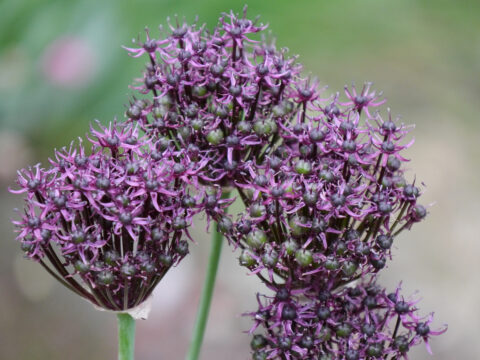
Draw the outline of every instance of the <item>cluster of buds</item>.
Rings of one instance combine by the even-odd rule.
[[[174,151],[169,154],[160,151],[158,142],[139,136],[139,129],[135,126],[113,123],[107,128],[91,129],[88,139],[91,146],[87,149],[81,144],[56,151],[50,169],[42,169],[40,165],[19,172],[18,179],[19,190],[10,190],[15,193],[25,193],[26,205],[20,221],[14,221],[18,231],[18,238],[27,257],[40,263],[43,267],[66,287],[100,307],[111,310],[127,310],[140,304],[147,299],[157,284],[172,266],[176,265],[190,250],[185,239],[194,214],[204,210],[206,204],[201,193],[190,194],[189,185],[196,185],[194,172],[186,169],[185,159],[178,159]]]
[[[170,25],[170,30],[163,40],[155,40],[147,33],[147,38],[140,48],[126,48],[133,57],[148,56],[149,61],[143,76],[133,88],[152,98],[139,107],[138,102],[132,102],[126,113],[129,122],[137,123],[149,136],[178,149],[197,161],[205,165],[199,177],[203,183],[212,183],[224,186],[231,185],[234,179],[240,176],[248,178],[248,164],[262,158],[271,151],[278,140],[278,131],[286,116],[292,116],[300,110],[294,103],[300,98],[313,99],[317,94],[297,81],[301,69],[293,57],[288,59],[285,49],[277,51],[273,43],[254,41],[250,36],[264,30],[266,26],[231,13],[220,18],[219,27],[210,33],[202,26],[182,24]]]
[[[316,292],[291,289],[291,283],[277,289],[275,296],[266,298],[263,302],[259,299],[259,310],[252,314],[256,323],[252,330],[261,325],[267,329],[267,334],[254,334],[251,344],[254,360],[279,359],[319,359],[324,360],[397,359],[404,358],[411,347],[422,342],[426,343],[427,349],[431,352],[428,342],[430,336],[443,333],[446,329],[434,331],[429,328],[433,319],[431,315],[426,318],[419,318],[416,314],[415,300],[406,300],[399,295],[399,288],[394,292],[388,294],[373,282],[359,284],[354,287],[345,287],[334,292],[323,290]]]
[[[280,126],[277,133],[280,140],[262,162],[247,163],[250,178],[236,178],[235,183],[246,209],[233,220],[225,216],[219,221],[219,226],[233,246],[241,248],[240,263],[258,276],[271,289],[289,299],[288,294],[302,295],[303,301],[292,300],[289,306],[273,312],[277,316],[274,323],[267,316],[262,323],[268,332],[267,351],[254,352],[256,358],[269,357],[310,359],[313,354],[334,354],[346,356],[341,350],[350,349],[351,359],[370,357],[383,358],[386,354],[405,355],[410,345],[417,344],[422,337],[408,340],[408,345],[394,351],[395,343],[407,338],[391,335],[392,347],[370,351],[358,344],[358,332],[333,331],[327,343],[319,341],[311,349],[301,348],[302,333],[313,338],[320,336],[322,327],[315,311],[319,304],[304,299],[315,298],[314,294],[334,294],[344,300],[344,292],[338,291],[360,279],[369,279],[385,266],[391,255],[391,248],[396,235],[424,218],[428,212],[417,200],[421,194],[420,189],[405,179],[403,165],[406,160],[400,153],[412,143],[404,141],[409,128],[390,117],[384,120],[371,109],[382,104],[367,83],[359,95],[355,89],[346,89],[347,102],[339,102],[338,95],[330,99],[303,102],[302,110]],[[331,304],[326,308],[332,312],[336,306],[344,315],[346,324],[353,329],[358,322],[355,317],[366,320],[366,313],[350,314],[348,301],[337,301],[337,305]],[[386,338],[389,327],[383,324],[382,331],[375,327],[376,336]],[[414,323],[419,326],[420,319],[412,315],[409,321],[402,319],[404,326]],[[334,317],[330,324],[335,328],[341,325]],[[285,343],[273,340],[279,337],[290,339]],[[255,320],[266,308],[261,306],[259,312],[254,314]],[[369,312],[376,312],[378,307],[373,307]],[[339,303],[347,307],[340,310]],[[284,329],[277,334],[276,328]],[[317,330],[310,332],[312,326]]]
[[[421,192],[414,184],[407,183],[403,175],[402,164],[405,160],[399,153],[410,144],[402,144],[407,131],[406,127],[391,120],[383,121],[378,114],[364,124],[360,123],[360,111],[354,102],[341,106],[335,99],[324,105],[317,103],[308,103],[298,117],[282,125],[278,132],[281,139],[270,155],[260,163],[253,162],[247,165],[252,182],[247,177],[234,180],[246,208],[229,230],[225,228],[225,233],[232,243],[242,248],[241,263],[255,272],[267,271],[271,283],[274,273],[285,281],[293,280],[303,287],[307,284],[328,283],[328,288],[334,288],[382,269],[389,257],[393,240],[397,234],[426,216],[426,208],[416,202]],[[363,90],[367,98],[375,96]]]
[[[210,33],[200,26],[175,23],[161,41],[151,38],[149,31],[140,48],[126,48],[134,58],[146,54],[149,61],[143,76],[134,88],[151,99],[142,103],[132,102],[126,113],[129,122],[137,124],[151,137],[198,163],[201,184],[213,183],[236,188],[245,206],[245,211],[233,217],[216,212],[218,227],[234,247],[241,248],[240,262],[278,295],[270,305],[262,305],[255,314],[256,328],[261,324],[269,334],[265,337],[256,334],[255,340],[262,339],[262,351],[254,344],[254,358],[310,358],[319,354],[344,355],[341,349],[349,349],[349,359],[383,356],[387,354],[404,355],[409,347],[425,337],[414,337],[407,345],[398,343],[408,335],[387,335],[393,301],[380,300],[386,297],[382,291],[376,292],[378,306],[351,312],[341,306],[348,304],[341,289],[359,279],[364,281],[385,267],[394,238],[402,231],[426,217],[426,208],[416,202],[421,190],[405,180],[402,165],[407,160],[399,153],[412,144],[404,141],[409,128],[390,117],[382,119],[377,110],[385,101],[367,83],[360,92],[354,87],[345,89],[346,100],[341,101],[338,95],[322,100],[317,81],[301,77],[301,67],[282,50],[278,51],[272,42],[254,40],[250,35],[263,31],[266,27],[232,12],[221,17],[217,28]],[[323,305],[334,315],[318,322],[316,301],[306,301],[325,292],[331,293],[336,302]],[[369,342],[361,346],[359,321],[376,323]],[[335,329],[326,343],[318,340],[323,320]],[[401,321],[410,330],[418,318],[411,314],[409,322]],[[379,307],[388,313],[382,317],[377,311]],[[343,334],[342,323],[352,329]],[[388,338],[392,346],[384,346]],[[367,290],[358,291],[366,296]]]
[[[344,101],[339,94],[322,99],[318,81],[302,77],[300,64],[264,36],[257,36],[267,27],[249,19],[244,15],[224,14],[214,30],[178,22],[161,31],[162,39],[153,39],[147,29],[145,41],[136,41],[138,47],[126,48],[132,57],[146,56],[148,62],[142,78],[132,87],[139,92],[126,109],[127,124],[91,132],[92,155],[86,156],[82,147],[57,152],[50,170],[28,170],[20,173],[19,183],[28,198],[24,217],[18,223],[19,237],[28,256],[40,262],[65,285],[100,306],[110,309],[127,309],[143,301],[168,269],[189,251],[183,238],[194,214],[202,212],[215,221],[232,246],[241,250],[240,263],[259,277],[274,296],[259,296],[259,310],[250,314],[255,321],[252,331],[263,328],[265,335],[255,334],[252,341],[252,359],[370,359],[405,358],[410,347],[444,331],[430,331],[431,316],[424,320],[416,315],[415,302],[404,300],[397,291],[389,295],[375,283],[375,274],[387,264],[396,235],[426,217],[427,209],[417,202],[422,190],[405,179],[402,152],[412,144],[404,139],[410,129],[388,114],[384,120],[376,109],[386,102],[367,84],[359,91],[354,87],[346,88]],[[235,188],[245,207],[237,216],[228,216],[224,210],[233,200],[221,198],[226,189]],[[145,138],[137,138],[140,130]]]

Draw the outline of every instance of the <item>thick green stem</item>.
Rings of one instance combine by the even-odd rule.
[[[128,314],[124,313],[120,313],[117,315],[118,323],[118,360],[134,360],[134,350],[135,328],[135,320]]]
[[[209,312],[214,288],[223,241],[223,235],[218,230],[218,225],[217,223],[213,230],[211,247],[206,276],[202,292],[199,306],[197,312],[197,316],[189,349],[186,360],[197,360],[199,356],[205,332]],[[224,193],[222,198],[228,197],[228,193]]]

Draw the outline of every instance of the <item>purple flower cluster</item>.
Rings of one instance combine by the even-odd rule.
[[[151,39],[149,31],[140,48],[126,48],[134,58],[146,54],[149,61],[143,76],[133,88],[150,97],[149,105],[140,106],[133,102],[126,112],[129,122],[137,124],[151,137],[176,149],[181,155],[195,162],[201,184],[217,184],[236,188],[246,209],[235,217],[215,213],[219,229],[234,247],[241,248],[240,263],[259,277],[277,295],[254,312],[255,329],[262,324],[266,335],[256,335],[252,343],[254,359],[274,358],[291,359],[332,358],[351,359],[404,357],[410,346],[439,332],[415,331],[428,325],[414,314],[415,308],[410,304],[402,314],[395,311],[395,302],[375,285],[359,285],[348,292],[345,288],[361,278],[362,283],[373,282],[377,272],[385,267],[394,238],[402,231],[425,217],[428,210],[416,201],[421,194],[419,188],[405,179],[401,152],[412,144],[404,139],[410,129],[390,116],[383,120],[377,109],[386,101],[367,84],[360,90],[345,87],[345,101],[339,95],[323,98],[317,81],[300,76],[301,66],[271,42],[255,40],[252,35],[264,30],[264,26],[232,13],[221,16],[218,28],[208,33],[202,25],[172,24],[162,40]],[[389,328],[390,320],[398,315],[405,333]],[[322,294],[328,294],[328,299],[322,300]]]
[[[277,133],[282,140],[261,163],[251,163],[247,165],[252,180],[239,178],[235,182],[246,206],[245,212],[240,215],[232,231],[226,235],[244,250],[240,260],[255,272],[267,271],[272,282],[274,273],[286,281],[291,278],[302,283],[318,283],[328,279],[328,287],[334,288],[368,274],[376,272],[384,267],[389,256],[393,240],[398,233],[425,217],[427,209],[416,202],[421,192],[414,184],[408,184],[403,175],[402,164],[405,160],[399,153],[410,144],[401,145],[407,132],[406,127],[391,120],[383,121],[378,115],[362,124],[357,103],[342,105],[335,100],[322,103],[306,103],[305,109],[298,118],[283,124]],[[331,115],[327,109],[336,109]]]
[[[289,290],[290,286],[278,288],[274,297],[268,297],[263,301],[259,300],[259,310],[251,314],[254,318],[255,324],[252,330],[261,325],[267,329],[267,333],[254,335],[251,344],[254,360],[277,359],[319,359],[326,360],[341,359],[348,360],[371,359],[392,359],[407,358],[407,353],[412,346],[425,342],[429,351],[428,338],[443,333],[446,329],[434,331],[429,328],[433,319],[431,315],[426,318],[419,318],[416,314],[415,300],[406,300],[399,295],[399,289],[389,294],[373,282],[360,284],[354,287],[345,287],[334,292],[323,290],[317,291]]]
[[[299,80],[300,66],[295,63],[295,58],[287,58],[285,50],[277,51],[273,43],[260,42],[250,39],[251,35],[266,28],[244,17],[237,17],[232,13],[219,19],[219,26],[211,34],[202,26],[182,24],[170,25],[170,30],[162,40],[155,40],[147,33],[147,38],[140,48],[126,48],[132,56],[137,57],[145,54],[149,59],[144,75],[134,87],[141,93],[152,97],[151,105],[142,107],[133,102],[126,112],[129,122],[138,123],[149,136],[170,144],[200,163],[203,169],[199,177],[205,183],[228,185],[239,176],[248,177],[248,164],[262,158],[271,151],[278,139],[278,129],[288,113],[290,117],[299,111],[295,101],[302,99],[314,99],[317,94],[311,91],[308,84]]]
[[[240,263],[262,279],[269,289],[277,293],[275,300],[255,313],[256,325],[262,324],[267,332],[263,348],[254,347],[254,358],[310,359],[313,355],[328,354],[343,359],[385,358],[405,356],[410,346],[418,343],[423,337],[408,333],[400,335],[388,327],[393,302],[381,302],[385,295],[384,289],[376,294],[375,305],[367,309],[356,300],[352,303],[343,289],[359,279],[373,281],[374,275],[385,266],[391,255],[392,243],[397,235],[425,217],[428,211],[417,200],[421,193],[414,183],[408,183],[404,176],[403,164],[406,160],[400,153],[413,142],[404,141],[409,129],[389,116],[386,121],[371,109],[382,104],[367,84],[359,95],[352,96],[346,88],[347,102],[340,102],[338,95],[330,99],[303,102],[303,109],[297,116],[282,123],[278,130],[280,140],[262,162],[253,162],[247,165],[251,179],[237,177],[235,184],[246,207],[225,233],[232,244],[241,248]],[[413,313],[415,309],[409,305],[400,321],[405,328],[410,330],[421,325],[421,320]],[[374,335],[361,336],[361,323],[375,322]],[[319,305],[318,296],[328,294],[336,300]],[[324,309],[325,320],[318,313],[319,306]],[[328,339],[322,339],[322,331],[329,331]],[[348,308],[354,305],[359,307],[354,313]],[[360,293],[367,297],[368,291],[364,288]],[[381,314],[386,308],[389,315]],[[268,314],[262,317],[266,309]]]
[[[194,170],[186,170],[188,159],[177,159],[175,152],[161,152],[161,144],[140,136],[138,127],[113,123],[108,128],[92,129],[88,137],[91,148],[86,150],[82,144],[56,151],[49,170],[39,166],[19,172],[18,178],[19,190],[10,190],[15,193],[25,193],[26,206],[20,221],[13,221],[18,229],[18,238],[27,257],[39,262],[43,267],[66,287],[100,307],[112,310],[126,310],[143,302],[170,268],[179,262],[189,251],[188,244],[182,237],[189,236],[187,228],[191,225],[193,215],[205,209],[201,193],[190,194],[189,185],[196,185]]]
[[[178,23],[161,30],[162,40],[152,38],[148,29],[145,41],[127,49],[132,57],[147,56],[148,62],[142,78],[133,87],[138,93],[128,106],[126,124],[91,131],[92,153],[87,156],[82,145],[56,152],[51,169],[32,168],[19,173],[20,192],[27,193],[25,214],[16,223],[26,256],[38,261],[66,286],[101,307],[117,310],[130,308],[144,301],[171,266],[179,262],[188,252],[186,237],[194,214],[202,212],[218,223],[218,228],[233,247],[241,249],[240,264],[259,277],[274,296],[259,296],[259,310],[250,314],[256,322],[251,332],[262,327],[265,334],[255,334],[252,341],[252,359],[404,359],[410,347],[445,331],[430,331],[432,317],[418,318],[414,301],[406,300],[397,292],[389,294],[376,283],[376,273],[386,266],[396,235],[426,217],[427,209],[417,202],[422,190],[403,176],[405,159],[401,152],[413,143],[406,140],[409,128],[388,114],[383,119],[378,110],[386,101],[367,84],[360,90],[345,87],[345,98],[338,94],[324,98],[316,80],[303,77],[297,60],[257,34],[267,27],[249,19],[244,15],[224,14],[211,33],[202,26]],[[245,207],[237,216],[227,215],[225,209],[232,201],[221,196],[234,187]]]

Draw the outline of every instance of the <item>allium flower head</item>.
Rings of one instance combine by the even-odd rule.
[[[139,130],[136,126],[112,123],[108,128],[92,129],[88,137],[91,148],[85,148],[82,143],[56,151],[50,168],[44,169],[40,165],[19,172],[18,179],[19,190],[10,190],[14,193],[24,193],[26,205],[20,220],[13,221],[18,231],[18,239],[27,257],[38,262],[65,286],[100,307],[112,310],[127,310],[143,302],[170,268],[178,263],[188,252],[188,244],[185,240],[194,215],[203,209],[203,193],[190,194],[189,184],[195,185],[195,171],[186,163],[177,158],[175,152],[161,153],[159,149],[162,145],[139,135]]]
[[[226,236],[252,258],[248,266],[255,273],[266,270],[272,282],[274,273],[287,281],[292,281],[292,287],[306,286],[335,288],[342,284],[383,268],[389,256],[393,240],[401,230],[409,228],[427,214],[425,208],[416,202],[421,192],[413,183],[407,183],[402,166],[406,160],[400,152],[411,144],[403,141],[408,129],[405,125],[389,119],[385,121],[377,114],[374,119],[360,120],[360,111],[355,104],[340,105],[334,97],[333,102],[306,102],[306,107],[298,116],[282,124],[278,131],[279,138],[283,140],[275,144],[272,152],[262,163],[252,162],[246,165],[252,182],[246,177],[238,177],[234,181],[246,205],[246,211],[239,216],[233,231]],[[261,244],[251,240],[259,238],[264,239]],[[326,108],[337,109],[332,115]]]
[[[373,117],[367,108],[378,105],[367,100],[361,108],[354,102],[339,103],[337,94],[332,100],[307,101],[298,116],[282,124],[277,132],[280,140],[262,162],[250,162],[247,166],[250,177],[237,177],[234,182],[246,207],[226,235],[233,245],[241,248],[240,263],[259,276],[268,288],[276,292],[275,298],[260,307],[253,315],[257,326],[262,325],[266,331],[261,351],[254,346],[253,358],[311,359],[314,355],[334,359],[356,359],[394,357],[406,357],[409,347],[425,339],[416,330],[429,329],[414,313],[414,304],[390,299],[372,282],[366,289],[361,286],[347,291],[345,287],[360,278],[365,282],[385,266],[391,255],[392,244],[398,233],[426,217],[426,209],[416,201],[422,193],[415,183],[408,183],[404,176],[402,151],[413,143],[405,140],[409,127],[392,119],[389,111],[387,120],[383,120],[377,112]],[[407,332],[403,334],[388,327],[392,318],[397,318]],[[444,331],[431,332],[426,330],[427,335],[437,335]],[[367,118],[362,120],[362,110]]]
[[[368,82],[358,91],[355,86],[345,88],[345,99],[338,93],[331,97],[323,97],[317,80],[303,77],[295,57],[287,58],[285,49],[277,50],[274,43],[251,35],[265,30],[264,26],[232,12],[221,16],[218,27],[209,33],[204,26],[171,23],[161,40],[153,40],[147,30],[147,38],[140,48],[126,48],[133,57],[148,55],[149,63],[136,89],[141,94],[149,96],[148,102],[132,102],[126,113],[129,123],[136,123],[153,139],[164,145],[164,151],[176,151],[180,157],[192,160],[201,184],[218,184],[235,187],[246,209],[234,217],[221,213],[221,207],[208,214],[217,220],[219,229],[234,247],[242,249],[239,261],[276,293],[275,298],[261,303],[259,311],[253,314],[257,326],[263,325],[266,335],[256,335],[252,341],[253,359],[351,359],[405,357],[410,346],[440,332],[429,332],[430,317],[422,323],[414,314],[413,303],[406,303],[405,312],[394,309],[399,305],[385,295],[385,291],[374,285],[375,274],[385,267],[397,234],[426,217],[427,209],[417,202],[421,192],[416,182],[406,181],[403,164],[408,161],[401,153],[413,143],[406,138],[410,128],[393,117],[388,109],[386,116],[378,111],[386,101]],[[403,334],[389,328],[390,320],[395,319],[407,330]],[[221,198],[218,192],[204,200],[211,206]],[[347,290],[357,280],[362,282],[353,290]]]
[[[133,102],[126,112],[129,122],[138,123],[149,136],[170,143],[179,150],[196,154],[196,161],[205,161],[206,165],[199,177],[203,182],[229,184],[239,175],[247,175],[247,164],[266,155],[278,139],[277,134],[280,123],[299,112],[295,101],[306,98],[313,99],[318,93],[305,87],[305,81],[299,78],[300,68],[295,59],[286,56],[286,50],[277,50],[272,42],[253,40],[252,35],[264,30],[266,26],[246,18],[245,11],[241,18],[232,12],[221,17],[217,28],[209,32],[202,26],[182,24],[170,25],[168,30],[162,30],[162,40],[151,39],[149,31],[141,48],[126,48],[132,56],[137,57],[144,54],[148,56],[149,62],[139,84],[133,87],[141,93],[154,98],[148,106],[138,106]]]
[[[410,347],[423,341],[430,353],[429,339],[447,329],[431,330],[433,315],[423,318],[417,316],[416,300],[403,298],[398,289],[390,295],[376,283],[376,274],[385,267],[397,235],[428,215],[426,208],[417,201],[422,192],[415,181],[406,181],[403,151],[414,143],[406,138],[411,128],[379,110],[386,100],[367,83],[360,89],[345,87],[345,100],[338,94],[326,98],[316,79],[302,77],[300,63],[261,34],[267,26],[246,18],[246,7],[242,15],[222,14],[215,29],[168,20],[168,28],[160,28],[160,40],[155,39],[147,29],[145,41],[136,40],[136,47],[126,48],[132,57],[146,56],[149,64],[133,89],[137,91],[126,111],[127,123],[92,129],[87,137],[92,149],[74,145],[56,152],[48,170],[37,166],[19,172],[17,193],[24,193],[26,205],[20,220],[14,221],[23,250],[68,288],[104,309],[126,311],[145,301],[168,270],[188,253],[188,229],[195,214],[205,212],[208,223],[213,219],[232,247],[241,249],[240,264],[259,277],[273,296],[258,295],[259,310],[249,314],[255,322],[250,332],[256,332],[251,343],[253,359],[319,359],[323,360],[406,359]],[[231,187],[236,189],[245,209],[233,217],[224,211],[234,200],[225,198]]]
[[[334,292],[324,291],[316,293],[307,291],[291,290],[288,285],[279,289],[273,297],[259,298],[259,311],[250,314],[255,322],[252,332],[259,326],[263,326],[267,331],[265,335],[255,334],[251,343],[254,359],[342,359],[349,360],[372,359],[408,359],[407,353],[411,347],[425,341],[429,351],[428,340],[429,336],[443,333],[446,328],[434,331],[428,327],[432,320],[432,315],[422,319],[417,315],[416,300],[402,298],[399,293],[399,288],[393,293],[388,294],[374,282],[361,283],[354,287],[345,287]]]
[[[257,326],[261,324],[267,331],[264,350],[254,350],[254,359],[270,358],[309,359],[314,355],[345,359],[381,358],[388,356],[405,357],[409,347],[418,343],[423,337],[414,332],[418,325],[421,330],[420,319],[413,315],[412,303],[394,313],[395,304],[386,300],[375,285],[376,293],[358,286],[354,300],[344,287],[361,278],[364,283],[385,266],[391,255],[391,247],[398,234],[426,216],[426,208],[417,202],[421,192],[415,183],[408,183],[404,176],[402,151],[413,143],[405,140],[409,127],[392,119],[389,111],[387,120],[382,119],[378,113],[373,116],[367,109],[377,103],[366,101],[361,109],[355,102],[339,103],[337,94],[334,99],[307,101],[298,115],[281,124],[278,131],[279,142],[275,143],[272,152],[261,162],[250,162],[247,166],[250,177],[237,177],[234,182],[246,207],[234,222],[231,231],[225,233],[233,245],[241,248],[240,263],[259,276],[266,285],[277,293],[276,297],[253,314]],[[388,323],[396,315],[407,331],[405,335],[389,330]],[[323,304],[313,300],[333,297],[337,300]],[[426,332],[431,336],[442,332]]]

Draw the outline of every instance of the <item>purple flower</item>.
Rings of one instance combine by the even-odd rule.
[[[177,153],[171,148],[162,151],[162,144],[139,135],[139,130],[136,126],[112,123],[106,129],[100,125],[98,130],[92,128],[88,137],[91,147],[88,152],[82,144],[56,151],[50,168],[44,169],[39,166],[19,172],[18,183],[20,189],[11,192],[25,194],[25,208],[20,220],[14,221],[18,232],[18,239],[27,257],[38,262],[52,275],[66,287],[100,307],[112,310],[126,310],[143,302],[170,268],[179,263],[188,252],[188,244],[183,237],[190,237],[188,231],[193,215],[204,209],[203,199],[205,195],[200,192],[191,193],[190,185],[196,185],[196,172],[200,169],[191,167],[186,159],[177,158]]]
[[[150,61],[143,76],[133,88],[150,97],[149,105],[133,101],[126,113],[129,122],[138,123],[150,138],[172,143],[185,156],[192,156],[204,166],[198,175],[201,182],[228,185],[238,176],[248,176],[248,164],[267,155],[265,150],[276,143],[278,126],[300,111],[293,104],[307,97],[313,100],[317,93],[299,77],[300,67],[293,58],[287,58],[284,50],[277,51],[273,45],[251,39],[252,34],[263,31],[266,27],[246,18],[245,11],[241,18],[233,13],[223,15],[219,21],[219,27],[210,32],[206,31],[204,26],[182,24],[176,27],[170,26],[171,32],[148,52],[144,45],[152,41],[147,31],[147,39],[141,48],[126,48],[134,58],[147,53]]]
[[[247,267],[271,289],[277,292],[277,296],[253,315],[257,326],[262,325],[266,331],[263,349],[254,348],[253,358],[311,358],[315,355],[343,359],[383,358],[389,356],[406,358],[409,348],[425,339],[428,348],[428,336],[439,334],[446,330],[430,332],[427,324],[415,315],[414,302],[397,301],[359,287],[351,293],[341,290],[359,278],[364,281],[384,267],[391,256],[391,248],[396,235],[426,217],[426,208],[416,202],[422,191],[413,184],[408,184],[404,177],[402,165],[406,160],[400,153],[412,144],[403,141],[408,132],[406,126],[390,119],[384,122],[378,114],[362,123],[359,105],[352,103],[331,105],[331,100],[324,100],[327,104],[305,100],[305,106],[300,114],[279,126],[278,135],[279,140],[262,162],[252,162],[247,165],[249,176],[235,178],[235,184],[247,209],[239,215],[227,237],[234,246],[242,249],[240,264]],[[311,300],[318,294],[323,298],[326,292],[329,299],[338,296],[338,300],[321,305]],[[388,332],[388,323],[398,321],[407,333]],[[278,296],[282,291],[292,296],[285,299]],[[366,101],[364,109],[375,104]]]
[[[153,39],[147,29],[145,41],[136,41],[140,47],[126,48],[132,57],[148,56],[149,64],[133,89],[138,91],[126,109],[127,124],[98,125],[87,137],[91,147],[73,146],[56,151],[48,170],[39,165],[19,172],[17,193],[24,193],[26,205],[20,220],[14,221],[23,251],[67,287],[103,309],[126,310],[143,302],[170,268],[188,254],[189,227],[195,214],[205,212],[208,224],[213,219],[232,246],[241,250],[239,261],[261,280],[275,296],[258,296],[259,310],[251,314],[255,323],[250,332],[262,327],[264,334],[255,334],[251,342],[253,359],[406,359],[410,347],[424,341],[430,353],[429,338],[447,330],[430,330],[433,317],[421,318],[417,316],[416,300],[402,298],[398,289],[389,295],[376,282],[376,273],[385,267],[397,235],[428,215],[425,207],[417,202],[422,190],[404,178],[404,163],[408,161],[401,153],[414,143],[405,140],[410,128],[389,116],[385,121],[378,108],[386,102],[366,83],[360,91],[345,87],[345,101],[339,95],[324,97],[316,79],[303,78],[296,57],[287,57],[285,49],[277,50],[274,43],[252,38],[267,27],[246,17],[246,7],[241,17],[231,12],[220,17],[218,27],[208,32],[204,26],[168,22],[166,32],[161,28],[162,40]],[[237,216],[226,215],[225,208],[234,201],[221,196],[225,189],[235,188],[245,207]]]
[[[251,161],[246,164],[247,175],[235,177],[234,182],[246,206],[245,212],[240,214],[234,228],[227,236],[234,244],[246,250],[252,259],[249,267],[256,275],[264,271],[272,283],[274,274],[287,281],[295,279],[294,287],[305,287],[327,278],[334,287],[382,269],[389,257],[393,240],[401,230],[408,228],[427,214],[425,208],[416,202],[421,192],[414,184],[407,184],[403,175],[402,164],[407,160],[400,154],[408,145],[399,145],[407,133],[407,127],[392,120],[384,121],[378,115],[373,122],[361,122],[358,108],[353,104],[347,106],[335,105],[338,110],[333,118],[324,110],[331,102],[311,104],[305,99],[306,108],[297,116],[282,124],[277,133],[279,140],[265,158],[260,162]],[[261,231],[267,240],[260,246],[250,246],[248,237]],[[262,259],[267,253],[277,253],[276,261],[268,266]],[[379,145],[379,136],[383,137],[383,141],[392,145],[386,154]],[[246,220],[250,223],[249,233],[239,228]]]
[[[428,348],[428,337],[443,333],[447,328],[435,331],[430,330],[429,326],[433,316],[428,316],[426,321],[417,315],[416,300],[401,300],[398,287],[395,293],[389,294],[372,280],[368,282],[363,282],[354,287],[346,287],[336,290],[325,288],[318,291],[294,290],[289,283],[282,287],[270,287],[277,292],[273,297],[266,296],[258,297],[259,308],[255,313],[250,313],[255,323],[249,333],[253,333],[259,326],[265,329],[265,335],[256,334],[252,341],[253,359],[310,359],[315,358],[356,360],[370,358],[374,359],[399,358],[408,359],[407,354],[410,347],[424,340]]]
[[[360,114],[364,109],[368,118],[374,118],[369,111],[368,107],[376,107],[382,105],[387,101],[384,99],[379,101],[380,94],[377,95],[375,91],[370,91],[371,83],[366,83],[359,93],[353,84],[350,91],[346,85],[345,88],[345,93],[348,99],[347,102],[342,103],[342,105],[347,106],[353,106],[357,109]]]
[[[175,152],[179,159],[189,159],[200,183],[237,189],[245,208],[236,216],[221,214],[222,206],[232,201],[220,202],[219,188],[206,196],[204,202],[207,214],[216,220],[232,246],[241,250],[240,262],[278,295],[255,313],[256,325],[265,327],[266,336],[257,335],[252,342],[254,359],[279,358],[344,358],[348,360],[405,355],[409,347],[435,333],[425,330],[431,320],[422,325],[415,316],[411,302],[404,313],[395,312],[395,304],[380,291],[375,293],[360,285],[355,296],[345,289],[359,278],[365,283],[384,267],[391,256],[391,247],[398,234],[426,216],[427,209],[417,202],[422,190],[405,179],[403,165],[407,160],[401,153],[414,142],[404,140],[410,129],[389,114],[386,121],[381,116],[378,108],[386,102],[367,82],[359,92],[354,86],[345,89],[345,100],[338,93],[330,97],[324,97],[317,81],[302,77],[295,57],[287,58],[285,50],[277,50],[274,43],[252,39],[251,35],[267,28],[247,19],[244,11],[243,15],[225,14],[220,18],[218,27],[209,32],[202,26],[184,24],[170,25],[171,32],[147,51],[144,45],[151,40],[148,31],[146,42],[138,49],[128,49],[133,57],[148,53],[149,63],[134,89],[149,100],[133,100],[127,112],[128,122],[138,124],[152,141],[159,143],[166,152]],[[387,323],[398,318],[407,333],[389,332]],[[331,299],[321,306],[314,297],[326,292]],[[319,307],[327,317],[319,322]]]

